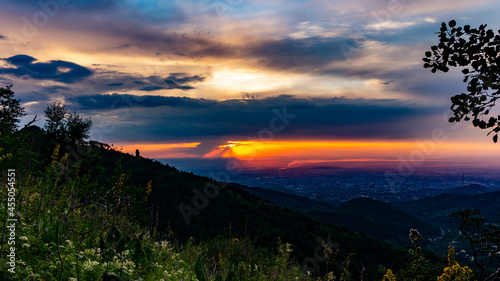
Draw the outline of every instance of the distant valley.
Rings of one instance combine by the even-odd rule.
[[[326,202],[301,196],[288,194],[283,192],[252,187],[238,186],[264,200],[268,200],[278,205],[306,213],[319,220],[347,227],[352,230],[365,233],[397,245],[409,245],[408,231],[413,228],[418,229],[426,238],[429,246],[431,240],[435,243],[440,241],[445,233],[450,233],[449,229],[456,230],[456,222],[447,216],[453,212],[469,208],[479,209],[484,217],[491,222],[498,221],[498,214],[500,214],[500,191],[488,192],[490,190],[477,184],[473,184],[449,190],[449,193],[445,193],[412,201],[387,203],[369,198],[359,198],[350,200],[346,202]],[[437,244],[449,243],[451,241],[445,240]]]

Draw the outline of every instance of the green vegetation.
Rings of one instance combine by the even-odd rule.
[[[42,172],[25,165],[14,166],[16,172],[3,174],[2,183],[0,213],[2,225],[0,280],[194,280],[202,278],[200,268],[207,268],[207,280],[235,280],[234,275],[243,280],[266,280],[272,277],[276,280],[307,279],[306,275],[290,257],[290,244],[278,243],[270,250],[257,247],[246,237],[239,239],[226,236],[215,237],[202,243],[190,239],[181,245],[174,237],[165,235],[160,238],[155,228],[146,227],[151,221],[146,198],[151,192],[151,184],[141,187],[130,184],[128,176],[121,171],[121,166],[117,164],[109,185],[102,185],[81,171],[82,164],[69,165],[69,154],[62,152],[61,146],[56,144],[51,155],[46,155],[49,163]],[[18,154],[10,147],[2,150],[2,169],[17,163],[11,161]],[[16,219],[15,230],[15,244],[9,242],[10,232],[7,219]],[[8,187],[15,187],[15,205],[8,205]],[[15,268],[8,264],[11,248],[15,248]],[[22,132],[13,138],[19,140],[29,136]],[[14,142],[4,136],[2,142]],[[28,157],[27,162],[37,159]]]
[[[372,235],[382,240],[388,241],[396,245],[405,245],[409,244],[408,235],[408,230],[412,228],[418,228],[427,238],[440,232],[438,228],[398,209],[393,207],[387,203],[367,198],[357,198],[344,203],[328,212],[311,212],[311,215],[321,220],[334,224],[342,225],[350,229]]]
[[[42,129],[29,125],[17,131],[17,118],[0,120],[8,126],[2,127],[0,142],[0,163],[1,173],[0,208],[0,280],[267,280],[435,280],[449,264],[423,252],[419,243],[422,237],[416,230],[412,230],[410,238],[413,246],[407,249],[399,248],[362,233],[353,232],[345,228],[320,222],[305,215],[261,200],[235,185],[221,183],[209,178],[194,175],[137,155],[127,155],[98,142],[83,142],[92,122],[81,118],[75,113],[69,115],[63,106],[52,105],[52,110],[66,112],[59,115],[62,127],[47,125]],[[76,128],[72,134],[79,137],[54,140],[50,128],[60,128],[60,132],[69,132],[69,127]],[[72,120],[81,125],[73,127],[67,125]],[[181,206],[190,212],[188,221]]]

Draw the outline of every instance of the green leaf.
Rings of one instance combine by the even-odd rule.
[[[455,20],[451,20],[449,23],[449,26],[452,27],[456,26],[456,21]]]
[[[125,239],[122,239],[118,241],[117,247],[117,251],[121,253],[122,252],[126,249],[126,243]]]
[[[426,57],[431,57],[432,56],[432,52],[430,51],[426,51],[425,54]]]
[[[115,226],[113,226],[108,233],[106,239],[107,244],[110,245],[114,243],[118,243],[120,241],[121,237],[121,233],[119,229]]]
[[[203,281],[209,281],[207,274],[206,259],[202,256],[196,260],[194,267],[195,274],[198,280]]]
[[[498,134],[496,134],[493,138],[494,143],[497,143],[498,139]]]
[[[101,236],[99,242],[99,246],[101,250],[102,252],[106,247],[104,240]]]

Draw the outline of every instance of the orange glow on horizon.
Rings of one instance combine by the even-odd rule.
[[[424,157],[428,160],[432,158],[455,156],[465,157],[470,156],[491,156],[493,153],[490,146],[483,143],[445,142],[440,143],[436,142],[427,143],[412,141],[275,141],[269,142],[247,141],[228,141],[227,144],[218,146],[204,156],[205,158],[229,157],[233,157],[243,160],[280,158],[295,159],[317,159],[316,161],[323,159],[336,160],[365,161],[383,161],[383,159],[389,160],[404,156],[410,156],[417,159]]]
[[[190,149],[197,147],[201,142],[193,142],[191,143],[178,143],[158,144],[154,144],[146,143],[148,144],[134,143],[130,143],[119,145],[123,150],[123,152],[129,153],[135,155],[136,148],[140,151],[140,155],[150,158],[176,158],[191,157],[195,156],[185,152]]]

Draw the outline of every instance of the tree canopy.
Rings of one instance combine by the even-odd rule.
[[[20,100],[14,98],[14,93],[11,89],[12,85],[8,85],[4,87],[0,87],[0,131],[3,133],[13,133],[16,129],[21,117],[26,115],[24,109],[20,104]]]
[[[451,97],[453,116],[449,118],[449,122],[467,121],[472,120],[473,125],[482,129],[490,129],[488,135],[493,133],[493,141],[497,143],[500,130],[500,115],[494,114],[492,110],[500,96],[500,30],[496,32],[491,29],[486,29],[486,24],[481,25],[477,28],[472,28],[468,25],[458,26],[454,19],[447,23],[443,22],[438,33],[439,43],[431,47],[430,51],[425,52],[424,67],[430,68],[433,73],[437,71],[448,72],[451,67],[461,67],[464,75],[463,83],[467,83],[466,92]]]
[[[89,137],[89,133],[92,123],[91,118],[83,119],[75,112],[69,113],[67,108],[59,103],[54,102],[54,103],[48,105],[44,111],[47,120],[44,127],[48,136],[55,141],[61,144],[77,144],[82,142]]]

